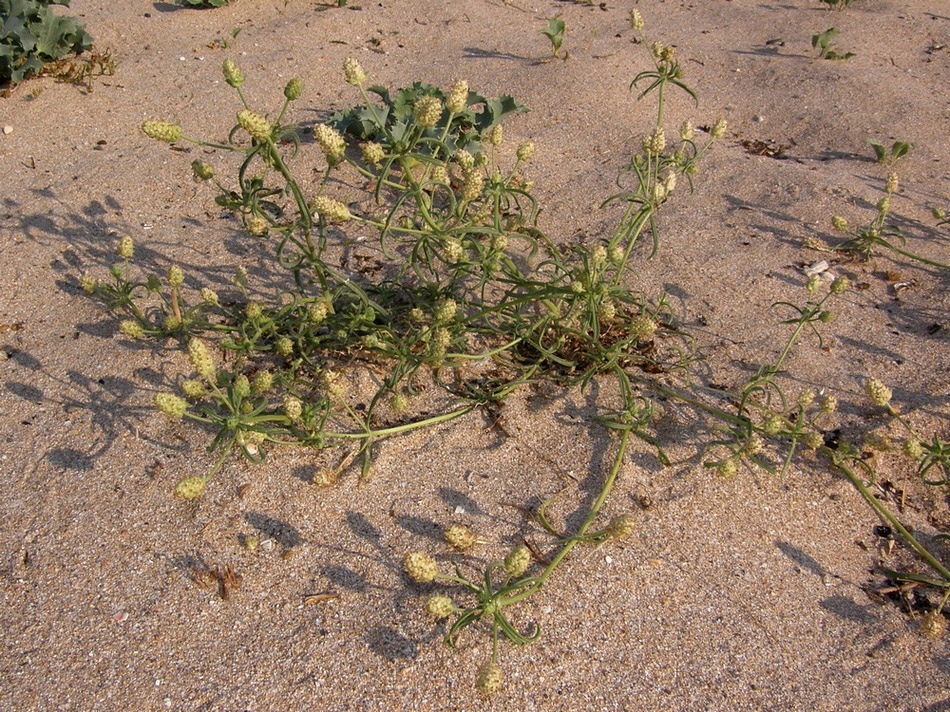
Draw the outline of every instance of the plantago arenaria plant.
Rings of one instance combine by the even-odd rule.
[[[634,9],[629,23],[649,53],[649,66],[634,77],[630,88],[658,102],[655,119],[644,131],[606,206],[619,207],[615,232],[572,247],[560,247],[537,227],[538,208],[528,173],[539,146],[512,138],[503,122],[525,108],[511,97],[484,98],[460,78],[445,89],[419,82],[395,91],[370,83],[369,72],[354,59],[344,61],[340,78],[353,88],[358,104],[312,128],[313,143],[285,119],[306,91],[297,78],[285,83],[281,105],[267,113],[253,100],[253,84],[235,62],[226,59],[221,72],[236,96],[234,125],[222,141],[197,140],[176,123],[153,119],[142,124],[143,133],[161,142],[190,144],[204,149],[191,168],[249,239],[265,242],[287,276],[264,291],[281,295],[270,301],[249,288],[247,272],[240,267],[235,278],[241,297],[225,299],[173,264],[160,276],[136,276],[132,238],[122,238],[110,282],[83,277],[80,284],[120,316],[118,329],[128,338],[171,337],[187,352],[191,371],[153,400],[164,416],[205,427],[216,457],[209,473],[184,476],[173,490],[182,499],[201,497],[230,453],[258,464],[277,445],[341,449],[339,465],[316,474],[314,484],[333,485],[354,460],[367,475],[375,447],[386,438],[460,418],[480,408],[491,409],[519,388],[539,382],[566,388],[612,377],[618,396],[595,420],[617,436],[614,460],[580,525],[570,532],[557,528],[542,505],[535,518],[549,541],[536,551],[519,545],[472,576],[457,566],[451,574],[428,552],[407,553],[403,567],[411,582],[431,589],[425,609],[436,620],[452,619],[446,639],[454,644],[465,627],[490,633],[492,653],[475,678],[478,689],[491,695],[503,685],[498,641],[526,644],[539,636],[538,627],[512,624],[514,606],[540,591],[575,547],[619,540],[636,529],[633,517],[603,513],[629,448],[638,440],[669,463],[655,432],[658,394],[725,424],[727,436],[709,445],[708,467],[731,477],[746,463],[768,467],[776,445],[786,447],[785,469],[797,448],[823,454],[865,491],[854,473],[856,449],[824,438],[838,405],[833,393],[787,393],[782,377],[795,344],[810,332],[822,343],[821,329],[833,317],[832,302],[849,288],[847,278],[808,282],[805,303],[777,302],[793,331],[784,349],[725,403],[682,378],[697,357],[664,296],[633,288],[631,262],[643,231],[649,230],[654,254],[659,246],[659,215],[685,188],[693,189],[702,156],[728,129],[720,119],[702,136],[687,117],[672,124],[665,112],[668,88],[698,99],[672,46],[645,41],[643,17]],[[945,475],[949,447],[908,430],[907,449],[926,479]],[[487,540],[455,523],[444,530],[448,554],[474,563]],[[366,270],[338,259],[334,248],[371,232],[378,265]],[[886,245],[886,201],[854,250]],[[869,380],[868,394],[890,417],[901,418],[885,387]],[[423,384],[440,391],[437,407],[416,403]],[[358,376],[369,372],[378,386],[366,392]],[[886,200],[898,191],[897,175],[887,183]],[[302,169],[294,159],[312,152]]]

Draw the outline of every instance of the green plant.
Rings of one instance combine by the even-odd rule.
[[[234,27],[229,34],[229,38],[216,38],[207,44],[206,46],[211,49],[228,49],[233,47],[238,36],[242,31],[243,28],[239,27]]]
[[[828,60],[847,60],[856,55],[852,52],[848,52],[841,54],[831,48],[831,41],[841,32],[833,27],[821,33],[812,36],[812,47],[818,49],[820,58]]]
[[[382,100],[382,106],[368,101],[347,111],[334,113],[329,122],[338,131],[364,141],[375,141],[385,136],[398,148],[399,142],[417,141],[416,147],[425,152],[427,143],[444,148],[450,156],[459,150],[482,153],[481,137],[515,113],[527,111],[526,107],[507,95],[489,99],[470,91],[452,113],[444,112],[434,126],[423,128],[423,135],[426,141],[418,141],[409,127],[414,123],[414,108],[420,100],[429,97],[444,104],[448,97],[437,87],[420,81],[391,94],[387,88],[376,85],[365,88]]]
[[[630,266],[647,231],[659,250],[659,216],[698,174],[700,159],[728,128],[720,119],[703,139],[687,119],[668,140],[664,112],[670,86],[697,100],[672,47],[644,42],[642,16],[634,9],[630,23],[649,50],[653,67],[637,74],[629,88],[657,101],[656,115],[604,205],[619,213],[614,231],[586,244],[559,245],[537,227],[538,206],[526,173],[536,149],[529,141],[509,149],[502,120],[524,109],[510,97],[487,100],[459,80],[446,91],[419,82],[395,92],[367,84],[367,75],[355,59],[344,62],[344,79],[359,92],[359,104],[308,130],[322,157],[305,162],[306,183],[294,175],[295,158],[308,150],[304,130],[284,121],[303,89],[298,79],[286,83],[283,103],[269,116],[255,110],[245,94],[245,75],[231,59],[224,62],[223,75],[240,100],[237,122],[224,141],[191,139],[175,122],[146,121],[141,128],[154,140],[202,146],[202,157],[191,163],[195,177],[215,189],[217,204],[235,213],[249,237],[267,241],[285,275],[255,291],[240,268],[234,280],[242,296],[226,301],[208,287],[196,290],[179,267],[171,265],[163,278],[136,274],[132,238],[122,238],[109,281],[84,277],[80,284],[120,316],[119,330],[129,338],[175,338],[187,352],[193,373],[154,400],[157,408],[173,419],[187,419],[207,430],[215,460],[209,472],[179,479],[174,492],[183,499],[199,498],[231,453],[259,464],[275,446],[305,446],[334,453],[337,460],[314,476],[315,485],[332,485],[354,460],[368,476],[375,448],[387,438],[450,421],[481,409],[490,414],[516,390],[542,385],[564,389],[614,379],[615,395],[601,406],[595,422],[613,435],[616,446],[611,464],[578,527],[557,526],[553,495],[533,515],[546,540],[533,551],[519,546],[470,573],[458,566],[449,574],[428,552],[413,551],[403,559],[404,571],[415,584],[443,586],[425,605],[436,619],[453,619],[445,640],[454,645],[465,629],[488,628],[493,649],[476,677],[479,689],[490,694],[502,685],[498,641],[526,644],[539,637],[539,628],[514,624],[517,604],[541,592],[575,548],[622,538],[636,525],[630,514],[603,515],[628,453],[637,441],[670,463],[655,426],[668,402],[713,422],[717,439],[703,445],[705,467],[723,476],[735,476],[741,464],[784,472],[797,451],[821,456],[867,496],[861,470],[871,471],[858,447],[828,437],[838,405],[834,393],[790,392],[785,377],[792,354],[809,333],[823,344],[822,328],[834,319],[833,302],[848,290],[848,279],[808,279],[804,302],[776,301],[792,331],[783,347],[745,383],[727,393],[697,386],[693,342],[674,317],[665,295],[648,293]],[[947,445],[935,435],[931,441],[914,432],[921,477],[946,480]],[[360,243],[373,253],[370,263],[347,262],[333,249],[370,232],[375,239]],[[457,524],[445,530],[447,545],[468,551],[485,541]],[[945,567],[911,537],[907,542],[949,583]],[[872,396],[879,403],[891,397],[875,386]]]
[[[231,0],[176,0],[179,5],[186,6],[204,8],[214,8],[221,7],[228,4]]]
[[[92,40],[82,27],[71,17],[54,15],[50,5],[69,6],[69,0],[0,0],[0,17],[4,18],[0,32],[0,82],[11,82],[15,84],[32,75],[40,74],[47,63],[61,59],[71,53],[80,53],[90,48]]]
[[[177,0],[178,4],[188,7],[223,7],[228,4],[231,0]]]
[[[906,242],[898,227],[888,221],[891,207],[891,199],[899,190],[899,178],[897,173],[892,171],[885,180],[885,194],[875,206],[875,215],[866,226],[853,229],[845,218],[838,216],[832,217],[832,225],[836,231],[851,235],[848,239],[833,248],[839,252],[854,253],[865,259],[869,259],[878,247],[918,262],[943,269],[950,269],[950,265],[931,258],[907,251],[904,247]]]
[[[900,141],[894,141],[889,150],[885,145],[878,141],[870,138],[868,142],[875,154],[878,163],[889,164],[893,164],[908,154],[914,147],[912,143]]]
[[[164,278],[134,276],[132,239],[122,239],[110,282],[84,278],[81,285],[125,317],[119,328],[128,338],[173,337],[186,346],[195,375],[154,400],[161,412],[209,427],[216,459],[209,473],[183,478],[174,489],[184,499],[199,497],[230,452],[260,463],[274,446],[343,447],[341,462],[315,476],[316,483],[331,484],[355,457],[368,473],[374,447],[385,438],[458,418],[479,408],[490,409],[520,387],[543,382],[564,387],[585,386],[602,375],[616,378],[621,398],[598,421],[619,435],[618,451],[601,491],[581,526],[573,533],[557,531],[542,510],[540,521],[556,550],[544,572],[525,577],[530,561],[518,552],[519,567],[488,565],[483,584],[473,584],[460,573],[452,580],[476,596],[477,604],[462,610],[451,635],[483,618],[516,644],[529,640],[510,625],[501,610],[537,592],[573,548],[628,532],[629,518],[595,526],[632,440],[637,437],[668,462],[651,429],[656,415],[654,401],[638,393],[640,380],[684,370],[694,358],[688,337],[677,329],[664,296],[653,297],[626,284],[627,264],[643,231],[650,230],[656,250],[658,212],[673,196],[680,175],[691,187],[700,156],[726,131],[721,120],[703,142],[685,121],[676,141],[667,141],[659,108],[656,123],[622,177],[628,185],[605,203],[624,208],[617,231],[591,245],[560,248],[536,227],[537,205],[524,172],[536,149],[530,142],[506,152],[502,120],[524,108],[510,97],[487,100],[459,80],[446,93],[420,82],[393,93],[367,83],[366,73],[354,59],[344,63],[344,77],[360,94],[362,103],[312,130],[325,162],[322,182],[307,196],[289,163],[300,147],[300,131],[283,120],[302,90],[298,79],[286,84],[284,102],[270,119],[250,108],[240,67],[227,59],[222,71],[244,105],[226,142],[207,142],[189,138],[177,124],[151,120],[142,125],[146,135],[168,142],[189,142],[239,159],[236,186],[219,181],[217,169],[199,159],[192,164],[195,176],[217,188],[216,203],[237,213],[249,234],[269,241],[290,278],[272,305],[250,296],[244,274],[238,280],[247,302],[226,304],[209,288],[190,293],[182,270],[173,265]],[[377,232],[380,267],[365,274],[332,264],[328,238],[351,224]],[[691,93],[670,53],[654,50],[655,81],[638,98],[655,92],[661,105],[668,82]],[[437,385],[448,398],[440,411],[422,413],[413,403],[424,384]],[[353,375],[369,368],[381,383],[374,395],[354,392]],[[371,187],[371,202],[338,191],[356,180]],[[358,137],[359,146],[348,146],[343,133]],[[221,361],[210,341],[229,355]]]
[[[548,19],[547,27],[539,31],[549,39],[551,45],[552,55],[555,58],[559,58],[566,59],[568,55],[566,50],[563,55],[559,55],[566,31],[566,23],[558,17]]]

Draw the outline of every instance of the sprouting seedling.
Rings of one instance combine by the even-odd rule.
[[[914,147],[913,143],[900,141],[894,141],[889,150],[883,143],[871,138],[868,142],[874,151],[878,163],[893,164],[908,154]]]
[[[551,45],[553,57],[558,58],[566,30],[566,25],[564,21],[558,17],[549,20],[546,28],[540,32],[549,38]],[[568,55],[566,51],[559,58],[566,59]]]
[[[812,46],[819,50],[819,56],[821,59],[834,60],[846,60],[856,55],[852,51],[841,55],[830,47],[833,38],[838,35],[840,31],[832,27],[821,33],[812,36]]]

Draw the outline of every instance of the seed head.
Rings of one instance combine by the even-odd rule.
[[[839,276],[833,280],[830,286],[830,292],[835,295],[841,295],[849,288],[850,284],[846,276]]]
[[[643,150],[649,155],[656,156],[662,153],[666,144],[666,140],[665,133],[662,127],[656,127],[652,133],[644,138],[642,144]]]
[[[259,142],[264,142],[271,137],[272,128],[268,121],[262,116],[248,109],[244,109],[237,113],[238,122],[245,131],[252,136],[252,138]]]
[[[120,323],[119,328],[120,333],[129,338],[136,339],[142,338],[145,333],[143,328],[138,321],[131,320],[125,320]]]
[[[888,406],[892,397],[892,391],[879,380],[872,377],[867,382],[866,387],[866,391],[872,403],[877,406],[882,407]]]
[[[181,287],[184,281],[184,275],[182,269],[177,265],[171,265],[167,274],[167,278],[169,285],[172,289],[177,289]]]
[[[326,318],[329,313],[329,306],[326,302],[321,300],[310,304],[307,309],[307,317],[310,322],[316,325],[321,324]]]
[[[824,439],[821,433],[815,431],[811,431],[804,434],[801,440],[806,449],[814,451],[824,444]]]
[[[764,444],[758,433],[753,433],[744,444],[741,453],[742,454],[748,457],[753,457],[759,454],[762,450]]]
[[[478,198],[481,194],[484,184],[484,180],[481,173],[473,170],[467,173],[460,192],[463,201],[470,202]]]
[[[317,141],[320,145],[330,165],[335,166],[342,162],[344,156],[346,144],[342,136],[333,128],[325,124],[317,124],[314,129],[314,135]]]
[[[285,85],[284,92],[285,98],[289,101],[293,101],[299,98],[302,92],[302,82],[300,78],[294,77]]]
[[[527,162],[533,157],[535,150],[535,146],[533,142],[528,141],[519,145],[516,154],[517,159],[522,162]]]
[[[205,386],[200,381],[194,380],[186,380],[181,385],[181,391],[186,397],[193,400],[197,400],[203,397],[206,393]]]
[[[408,407],[409,401],[408,397],[403,393],[400,392],[393,395],[389,403],[390,407],[394,413],[400,414],[406,411]]]
[[[345,59],[343,65],[345,81],[350,84],[356,86],[362,86],[367,80],[367,76],[361,65],[357,59],[350,57]]]
[[[119,256],[124,259],[128,260],[132,258],[134,253],[134,244],[132,238],[126,234],[120,239],[117,250]]]
[[[335,470],[329,468],[325,468],[320,470],[315,471],[311,479],[311,481],[314,485],[322,487],[328,487],[333,485],[338,481],[339,473]]]
[[[437,620],[441,620],[450,617],[454,611],[454,605],[452,600],[449,596],[441,595],[436,595],[429,598],[426,603],[426,611]]]
[[[454,299],[448,298],[449,299],[442,300],[436,307],[433,314],[434,320],[441,323],[449,322],[454,318],[457,312],[457,304]]]
[[[478,542],[478,538],[467,526],[460,524],[454,524],[444,529],[444,538],[455,549],[462,551],[472,548]]]
[[[631,28],[638,31],[642,30],[645,24],[642,16],[638,9],[632,9],[630,13],[630,24]]]
[[[477,674],[476,687],[480,693],[486,696],[490,696],[500,690],[504,681],[504,674],[501,668],[494,661],[490,660],[480,666]]]
[[[504,134],[503,131],[503,126],[500,124],[496,124],[489,129],[487,138],[489,144],[495,147],[502,146]]]
[[[270,371],[262,370],[257,373],[251,382],[251,388],[252,392],[257,394],[264,393],[270,390],[273,384],[273,375]]]
[[[886,215],[889,210],[889,195],[886,195],[877,203],[876,208],[880,215]]]
[[[654,336],[658,328],[658,324],[652,317],[645,315],[640,315],[632,318],[629,327],[631,335],[636,337],[639,342],[650,341]]]
[[[832,225],[835,230],[841,232],[845,232],[848,228],[848,221],[843,217],[836,215],[832,217]]]
[[[942,637],[946,631],[948,626],[946,619],[940,612],[934,610],[928,612],[921,617],[919,629],[922,636],[931,639],[936,639]]]
[[[303,405],[300,399],[292,395],[288,395],[283,399],[282,408],[285,415],[292,421],[296,421],[300,419],[303,409]]]
[[[199,374],[208,381],[212,380],[216,374],[216,366],[212,357],[205,343],[197,337],[193,337],[189,342],[188,346],[189,358],[192,365]]]
[[[443,110],[442,102],[437,97],[430,95],[425,95],[416,100],[413,107],[413,115],[417,124],[424,128],[430,128],[435,126],[441,117]]]
[[[163,328],[168,332],[172,332],[178,329],[182,324],[182,319],[173,313],[168,313],[163,320]]]
[[[94,293],[98,285],[98,280],[88,275],[83,275],[79,281],[80,286],[84,292],[90,294]]]
[[[631,534],[635,528],[635,522],[632,516],[628,514],[624,514],[612,518],[606,530],[608,535],[612,538],[619,539],[625,538]]]
[[[456,151],[455,160],[462,170],[462,171],[466,173],[472,170],[475,165],[475,160],[471,153],[464,149]]]
[[[338,373],[328,369],[323,372],[321,376],[321,380],[324,387],[329,395],[335,398],[341,398],[345,392],[345,385],[340,378]]]
[[[249,302],[245,308],[245,314],[247,319],[254,320],[262,318],[264,311],[263,305],[259,302]]]
[[[177,420],[183,417],[187,409],[187,402],[183,399],[171,393],[158,393],[154,398],[154,402],[159,411],[171,418]]]
[[[191,163],[194,176],[200,180],[210,180],[214,175],[214,168],[210,164],[203,162],[199,159],[196,159]]]
[[[599,318],[604,321],[608,321],[613,320],[616,316],[617,311],[614,301],[610,299],[605,299],[601,304],[598,313]]]
[[[800,408],[804,410],[814,402],[815,396],[815,392],[810,389],[806,389],[799,394],[798,400],[798,404]]]
[[[691,121],[687,119],[682,124],[679,131],[680,137],[682,141],[691,141],[695,135],[695,131]]]
[[[260,237],[266,234],[268,230],[268,224],[265,218],[257,214],[252,214],[246,218],[246,230],[252,235]]]
[[[835,412],[838,406],[836,395],[829,393],[824,395],[820,402],[819,411],[824,414],[830,414]]]
[[[714,125],[711,130],[711,134],[712,138],[717,139],[722,138],[725,134],[728,127],[728,124],[726,120],[721,117]]]
[[[376,166],[380,165],[385,158],[385,151],[381,145],[374,142],[361,144],[360,149],[363,158],[366,163]]]
[[[193,500],[201,496],[205,491],[207,484],[207,478],[200,476],[193,476],[182,479],[178,482],[174,491],[175,495],[186,500]]]
[[[765,434],[771,436],[776,435],[782,431],[784,427],[784,423],[782,418],[776,414],[771,413],[762,420],[762,429]]]
[[[222,67],[223,74],[227,84],[235,88],[239,88],[245,83],[245,76],[238,66],[231,58],[224,60]]]
[[[238,374],[235,378],[232,386],[235,396],[242,399],[246,398],[250,395],[251,391],[250,381],[245,374]]]
[[[428,554],[421,552],[411,552],[405,556],[403,563],[403,567],[408,576],[415,582],[420,584],[432,582],[439,573],[438,565],[434,559]]]
[[[320,195],[315,198],[311,204],[311,208],[318,216],[322,216],[327,222],[345,222],[353,218],[347,206],[341,202],[330,198],[328,196]]]
[[[173,143],[177,141],[181,138],[183,131],[180,125],[165,121],[157,120],[148,120],[143,123],[141,127],[142,131],[150,138],[169,143]]]
[[[717,473],[724,478],[733,478],[737,473],[737,465],[735,459],[730,457],[719,464],[717,468]]]
[[[448,171],[444,165],[438,165],[433,167],[430,174],[430,178],[432,182],[444,185],[448,184],[449,181],[448,176]]]
[[[280,336],[275,343],[275,351],[282,356],[289,356],[293,353],[294,347],[294,342],[288,336]]]
[[[469,87],[467,81],[459,79],[455,81],[447,94],[445,104],[447,110],[452,113],[457,114],[462,112],[466,109],[469,91]]]
[[[821,280],[820,276],[816,274],[812,274],[808,279],[805,286],[806,290],[807,291],[812,294],[816,293],[820,289],[821,285]]]
[[[897,173],[892,171],[887,176],[885,184],[885,192],[890,195],[896,193],[899,188],[899,178]]]
[[[915,439],[906,439],[903,445],[903,451],[906,456],[915,462],[920,460],[924,456],[924,452],[920,442]]]
[[[518,578],[524,575],[531,563],[531,554],[529,549],[525,546],[519,546],[507,555],[503,562],[506,572],[513,578]]]
[[[212,288],[205,287],[200,290],[200,295],[203,301],[209,304],[219,306],[220,304],[218,295]]]

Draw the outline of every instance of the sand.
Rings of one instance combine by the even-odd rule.
[[[503,433],[482,413],[381,444],[369,479],[350,469],[334,488],[315,487],[309,478],[331,455],[286,450],[258,468],[231,457],[197,503],[173,498],[176,481],[211,468],[207,432],[158,414],[151,399],[189,373],[186,356],[172,343],[132,342],[117,333],[118,320],[80,290],[80,275],[107,276],[119,235],[134,237],[137,267],[160,274],[180,263],[191,286],[226,285],[237,264],[260,276],[268,267],[266,248],[241,233],[190,175],[193,157],[143,137],[138,126],[149,117],[179,121],[191,136],[224,137],[238,107],[219,70],[228,56],[241,63],[250,100],[268,111],[291,76],[301,76],[305,92],[291,119],[310,123],[357,102],[340,71],[344,57],[356,56],[374,81],[394,88],[418,79],[445,87],[461,76],[485,96],[509,92],[532,109],[506,124],[508,146],[534,140],[538,152],[528,171],[543,207],[541,227],[558,242],[593,240],[610,232],[617,213],[598,209],[652,121],[653,105],[638,104],[627,85],[649,60],[628,26],[629,2],[597,5],[546,0],[372,0],[329,9],[314,0],[236,0],[227,8],[201,11],[139,0],[73,0],[69,11],[116,60],[116,75],[94,79],[92,92],[46,78],[25,82],[0,101],[0,162],[4,173],[0,227],[0,420],[6,443],[0,456],[0,707],[9,710],[478,710],[651,710],[950,710],[948,643],[918,635],[919,612],[872,593],[886,582],[879,566],[927,571],[899,542],[892,550],[878,534],[879,519],[849,483],[817,459],[798,458],[784,475],[744,467],[730,480],[702,467],[709,425],[673,405],[660,431],[674,464],[663,468],[645,445],[631,450],[605,513],[635,515],[637,532],[622,542],[578,550],[540,593],[511,615],[520,630],[541,626],[541,639],[527,647],[500,646],[505,688],[489,700],[474,690],[475,672],[492,651],[485,627],[468,630],[454,651],[422,607],[432,588],[413,585],[400,571],[403,554],[419,548],[470,567],[501,556],[523,538],[545,541],[522,511],[568,486],[553,517],[568,522],[599,488],[618,441],[594,422],[601,390],[515,394],[506,407]],[[816,0],[639,2],[651,38],[675,45],[702,104],[682,94],[669,101],[670,131],[688,116],[699,126],[728,118],[730,130],[705,161],[691,196],[684,189],[662,217],[659,255],[637,254],[636,285],[655,295],[666,291],[707,358],[696,381],[737,387],[757,364],[775,356],[788,332],[771,303],[803,299],[804,267],[822,260],[857,286],[839,301],[824,347],[807,338],[793,351],[790,387],[836,392],[843,436],[857,441],[886,422],[862,394],[869,375],[893,387],[894,402],[921,431],[950,437],[950,301],[947,272],[880,255],[865,262],[807,248],[806,239],[834,242],[830,217],[869,220],[889,169],[874,162],[868,139],[913,142],[892,207],[912,251],[950,262],[948,230],[936,228],[929,209],[950,206],[950,8],[939,0],[856,0],[846,12],[831,12]],[[876,455],[883,501],[895,509],[904,491],[903,519],[947,561],[947,547],[932,539],[949,521],[944,491],[924,487],[899,454]],[[471,556],[450,556],[439,532],[453,521],[468,524],[488,541]],[[233,567],[243,581],[225,600],[193,579],[198,563]],[[832,26],[841,30],[834,47],[857,55],[844,62],[817,59],[810,37]],[[567,22],[566,59],[553,61],[541,28],[557,13]],[[251,553],[241,543],[252,534],[269,542]]]

